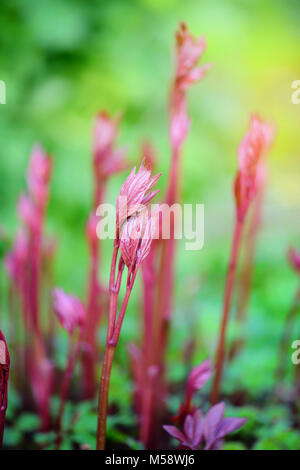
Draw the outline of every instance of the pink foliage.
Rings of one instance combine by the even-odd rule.
[[[97,115],[95,122],[93,136],[93,143],[94,165],[95,171],[97,178],[104,179],[110,175],[125,170],[128,165],[125,159],[127,151],[125,148],[115,148],[115,144],[118,134],[119,124],[120,120],[119,117],[110,117],[107,112],[103,111]]]
[[[130,217],[135,213],[143,206],[149,205],[153,198],[158,194],[159,190],[151,191],[151,190],[157,182],[161,175],[160,173],[151,177],[151,170],[144,166],[144,161],[136,174],[136,167],[134,167],[122,186],[117,201],[117,224],[120,228],[125,220]]]
[[[61,325],[67,330],[69,334],[72,334],[75,328],[81,328],[84,326],[85,318],[85,309],[83,305],[77,297],[70,295],[66,293],[60,288],[56,288],[53,292],[54,310],[56,314]]]
[[[240,220],[244,219],[251,203],[256,195],[261,182],[264,177],[263,156],[271,144],[273,136],[273,131],[270,125],[262,121],[258,115],[252,115],[250,119],[250,129],[241,142],[238,151],[238,163],[239,169],[235,180],[234,187],[237,215]]]
[[[295,249],[291,247],[292,248],[289,248],[287,255],[289,261],[294,270],[300,275],[300,252]]]
[[[203,439],[205,442],[205,450],[210,450],[218,445],[221,440],[227,435],[240,428],[247,420],[246,418],[224,417],[225,408],[225,404],[222,402],[210,408],[205,417],[203,415],[200,409],[197,410],[192,414],[187,415],[184,422],[183,431],[174,426],[163,426],[166,431],[173,437],[179,441],[183,447],[195,450],[199,450]]]

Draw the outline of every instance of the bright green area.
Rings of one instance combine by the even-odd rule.
[[[167,98],[174,65],[173,56],[174,32],[180,19],[186,21],[194,34],[205,34],[208,46],[203,61],[214,65],[208,76],[189,93],[189,108],[192,124],[182,160],[182,195],[184,203],[205,203],[205,246],[200,252],[186,251],[180,242],[176,286],[176,304],[169,355],[169,375],[171,380],[183,381],[186,373],[183,363],[184,348],[192,333],[198,342],[194,363],[213,355],[221,308],[225,273],[228,260],[234,212],[232,197],[232,181],[236,166],[236,148],[247,126],[249,113],[256,110],[276,125],[277,137],[270,159],[269,183],[264,209],[263,227],[257,249],[253,291],[246,328],[247,342],[243,352],[226,371],[224,385],[227,393],[242,388],[247,389],[248,411],[258,442],[246,441],[246,446],[258,448],[299,448],[299,437],[291,434],[289,419],[280,412],[271,416],[272,406],[268,397],[274,388],[274,371],[277,361],[277,345],[283,322],[297,284],[297,278],[287,264],[285,254],[288,244],[300,244],[300,158],[299,130],[300,107],[291,103],[292,82],[300,78],[299,52],[300,36],[300,6],[298,1],[223,0],[122,0],[88,2],[83,0],[68,2],[61,0],[0,0],[0,79],[7,83],[7,105],[0,105],[1,144],[0,149],[0,222],[12,237],[17,224],[15,207],[19,193],[25,188],[25,174],[31,148],[38,141],[54,156],[54,169],[47,226],[48,233],[58,239],[58,251],[55,263],[55,283],[81,296],[85,293],[88,256],[84,234],[84,225],[89,212],[92,190],[91,157],[91,132],[93,117],[101,109],[124,113],[119,142],[128,147],[130,160],[134,163],[140,159],[140,144],[145,137],[151,139],[158,151],[157,169],[163,172],[160,184],[161,190],[166,186],[170,155],[168,140]],[[126,317],[114,371],[112,395],[118,402],[120,385],[123,391],[123,417],[130,420],[130,380],[126,349],[127,342],[140,339],[140,299],[137,287]],[[9,430],[6,442],[13,446],[18,444],[18,433],[26,432],[28,421],[24,419]],[[110,259],[111,241],[106,241],[103,252],[102,278],[107,282]],[[125,174],[111,180],[107,200],[114,201]],[[63,336],[58,342],[58,357],[62,365],[65,345]],[[83,427],[83,443],[92,433],[89,420]],[[227,444],[227,448],[241,448],[237,441]],[[116,439],[123,439],[112,424]],[[300,336],[300,321],[294,339]],[[236,333],[232,324],[231,337]],[[263,396],[264,402],[255,408]]]

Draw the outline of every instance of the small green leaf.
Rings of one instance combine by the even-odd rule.
[[[32,413],[23,413],[19,418],[16,423],[16,427],[19,431],[26,432],[31,432],[36,430],[39,426],[39,419],[37,415]]]

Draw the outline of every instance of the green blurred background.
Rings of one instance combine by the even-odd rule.
[[[166,186],[170,157],[167,110],[169,87],[174,68],[174,33],[180,20],[184,20],[195,35],[205,34],[208,46],[202,61],[215,65],[204,80],[190,91],[188,101],[192,124],[182,160],[183,202],[205,203],[205,247],[199,252],[185,251],[183,242],[179,246],[176,292],[176,309],[169,355],[171,379],[182,380],[184,373],[182,362],[183,349],[192,330],[196,331],[197,347],[196,362],[214,352],[234,215],[232,183],[237,164],[236,148],[248,125],[249,112],[256,111],[276,125],[277,137],[270,159],[269,185],[264,208],[263,230],[259,239],[254,277],[254,286],[247,326],[248,343],[244,351],[227,371],[226,389],[247,386],[253,396],[274,386],[272,372],[276,363],[277,345],[283,321],[297,284],[297,278],[286,263],[285,250],[292,243],[300,245],[300,148],[299,129],[300,107],[291,103],[291,83],[300,77],[299,47],[300,41],[300,3],[296,0],[250,0],[246,1],[230,0],[148,0],[115,1],[0,0],[0,79],[7,83],[7,105],[0,105],[1,152],[0,167],[0,221],[11,236],[18,223],[15,211],[18,194],[26,187],[25,174],[31,149],[37,141],[54,156],[54,166],[47,229],[59,241],[55,265],[55,283],[81,296],[85,296],[88,255],[83,229],[91,206],[92,183],[91,160],[91,129],[94,115],[104,108],[113,114],[121,111],[123,115],[119,142],[128,147],[130,160],[134,163],[140,159],[140,145],[144,138],[151,139],[157,150],[157,169],[163,173],[159,187]],[[138,288],[126,318],[120,351],[131,338],[140,338]],[[112,178],[107,197],[108,201],[114,201],[125,174]],[[107,281],[111,242],[104,243],[102,279]]]

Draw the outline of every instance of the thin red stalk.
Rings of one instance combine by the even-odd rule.
[[[98,177],[97,179],[94,192],[94,202],[93,200],[94,209],[96,210],[103,200],[106,187],[106,181],[103,179],[102,178],[100,182]]]
[[[300,307],[300,287],[298,287],[294,296],[291,306],[287,315],[285,321],[281,338],[279,346],[278,357],[278,365],[275,376],[277,384],[283,381],[285,375],[286,367],[288,361],[289,349],[289,342],[291,338],[292,330],[296,316]]]
[[[118,244],[116,239],[115,241],[112,259],[109,285],[110,297],[107,334],[104,358],[103,362],[101,378],[99,391],[98,412],[97,442],[96,446],[98,450],[104,450],[106,438],[106,424],[108,405],[108,398],[112,363],[114,354],[114,346],[110,345],[109,341],[113,334],[116,316],[118,293],[115,283],[116,264],[118,252]]]
[[[41,335],[39,321],[39,284],[41,256],[41,247],[42,231],[44,215],[44,211],[42,207],[39,210],[39,225],[36,230],[31,233],[31,250],[32,258],[30,276],[30,283],[31,317],[32,325],[34,330],[39,338],[41,338]]]
[[[96,335],[98,323],[101,315],[99,297],[99,286],[98,273],[100,253],[99,243],[90,243],[91,247],[90,270],[89,289],[87,307],[87,315],[85,339],[86,346],[82,356],[83,368],[83,392],[85,398],[93,398],[96,390],[96,380],[95,369],[97,354]],[[95,187],[93,204],[95,211],[102,201],[105,188],[105,183],[102,178],[101,182],[97,179]]]
[[[70,385],[71,380],[76,362],[80,351],[82,340],[82,332],[74,348],[73,339],[72,335],[69,339],[68,354],[67,364],[62,383],[58,416],[57,423],[57,427],[56,450],[60,448],[62,440],[62,421],[66,402],[69,391]]]
[[[29,360],[31,364],[30,370],[32,375],[31,377],[36,376],[32,379],[32,387],[35,388],[34,393],[35,396],[40,395],[39,399],[36,398],[36,401],[41,423],[41,431],[43,432],[48,431],[51,426],[50,401],[51,391],[49,389],[49,385],[52,380],[51,375],[47,377],[41,377],[41,371],[47,359],[44,343],[42,338],[35,336],[33,339],[33,349],[30,347],[28,351]],[[41,387],[43,387],[43,393],[41,396]],[[52,373],[49,369],[48,374]]]
[[[118,342],[122,325],[126,311],[128,303],[132,290],[133,285],[136,275],[136,270],[132,278],[129,286],[127,286],[127,287],[124,299],[118,316],[117,321],[115,325],[113,334],[110,340],[109,341],[110,345],[116,346]]]
[[[1,340],[0,361],[0,449],[1,451],[4,431],[6,410],[7,409],[8,385],[9,372],[10,362],[9,354],[4,336],[0,329],[0,342]]]
[[[157,286],[156,302],[154,318],[154,339],[153,337],[155,363],[154,363],[157,368],[157,376],[152,385],[156,391],[154,390],[152,402],[157,404],[156,410],[153,414],[153,424],[157,418],[156,415],[160,412],[163,400],[163,396],[164,386],[163,382],[164,368],[164,358],[169,332],[170,317],[173,303],[174,287],[175,253],[174,224],[175,223],[173,214],[171,214],[170,227],[170,240],[161,240],[161,253],[159,271]],[[169,184],[166,199],[167,204],[171,205],[176,202],[178,193],[179,155],[179,148],[173,148]],[[153,434],[150,428],[149,435]],[[153,398],[156,394],[157,399]]]
[[[156,246],[153,242],[150,253],[143,264],[142,269],[143,291],[144,329],[143,360],[143,378],[142,389],[140,390],[141,396],[141,421],[140,438],[147,448],[148,446],[150,436],[151,426],[152,396],[151,379],[149,376],[149,371],[152,364],[153,330],[153,316],[155,297],[155,282],[154,259]]]
[[[105,450],[106,432],[106,422],[108,406],[108,400],[110,381],[111,372],[114,353],[120,334],[122,324],[128,303],[136,273],[135,273],[131,284],[127,287],[126,292],[119,314],[118,318],[110,338],[107,335],[107,339],[100,387],[99,404],[98,426],[97,441],[97,450]]]
[[[146,335],[147,340],[146,343],[151,351],[148,358],[144,360],[145,381],[142,393],[141,432],[141,439],[146,447],[155,446],[155,434],[153,430],[157,422],[158,416],[161,412],[164,392],[163,376],[164,366],[164,356],[168,337],[169,327],[169,320],[172,310],[174,283],[175,248],[174,231],[174,219],[172,218],[170,222],[170,240],[163,239],[160,243],[161,247],[160,260],[156,285],[156,296],[153,300],[154,306],[151,312],[153,319],[151,330]],[[169,185],[166,196],[166,203],[171,205],[176,201],[178,192],[179,152],[179,148],[173,148],[169,181]],[[154,367],[155,371],[154,375],[149,375],[149,368]],[[150,305],[148,309],[150,312]]]
[[[95,336],[97,325],[99,319],[98,284],[98,245],[95,245],[92,250],[91,257],[91,264],[89,286],[89,291],[87,311],[87,323],[85,335],[85,350],[82,358],[83,364],[83,382],[84,396],[87,398],[93,398],[96,389],[95,374],[96,350],[96,343]]]
[[[156,245],[154,241],[151,247],[150,252],[147,258],[144,262],[142,266],[143,295],[144,328],[143,337],[144,341],[143,346],[144,357],[148,359],[147,362],[151,361],[152,341],[153,317],[153,313],[155,298],[155,276],[156,276],[154,264],[154,260],[156,253]]]
[[[174,228],[174,218],[170,222],[170,240],[161,239],[161,252],[157,290],[156,302],[154,318],[154,339],[156,347],[155,349],[158,356],[164,352],[168,326],[168,320],[170,316],[173,298],[174,262],[175,251]],[[178,189],[178,176],[179,150],[175,148],[173,152],[170,174],[169,185],[166,198],[167,204],[171,205],[175,202]]]
[[[235,226],[231,252],[231,256],[226,281],[225,292],[224,296],[223,311],[219,336],[217,349],[216,364],[216,368],[212,390],[211,399],[212,406],[217,403],[219,396],[219,392],[223,369],[225,356],[225,346],[227,326],[232,302],[232,297],[235,279],[237,264],[241,241],[243,226],[243,222],[238,219],[237,218]]]
[[[251,291],[256,243],[260,226],[263,195],[262,187],[255,200],[251,216],[250,225],[244,243],[243,257],[240,280],[239,281],[237,295],[237,299],[236,320],[240,327],[240,336],[232,343],[230,350],[230,358],[235,357],[244,343],[241,330],[246,320],[247,309],[249,302]]]
[[[149,366],[145,373],[143,384],[143,389],[144,387],[142,399],[141,418],[141,424],[140,435],[141,443],[142,441],[147,449],[151,446],[151,431],[152,421],[153,415],[152,417],[153,399],[153,389],[152,385],[153,381],[149,376]]]
[[[245,240],[244,259],[241,275],[241,279],[239,285],[237,301],[237,313],[236,318],[239,323],[245,322],[251,289],[254,261],[256,241],[260,225],[263,196],[263,192],[261,190],[257,195],[254,205],[249,229]]]

